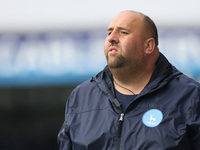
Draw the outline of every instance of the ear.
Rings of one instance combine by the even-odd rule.
[[[145,52],[146,54],[150,54],[154,51],[155,47],[155,40],[152,38],[148,38],[145,42]]]

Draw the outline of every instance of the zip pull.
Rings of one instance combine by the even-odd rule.
[[[121,112],[119,120],[118,131],[118,139],[117,150],[121,149],[120,148],[121,139],[122,125],[124,117],[124,113]]]
[[[122,113],[121,112],[119,121],[123,121],[124,115],[124,113]]]
[[[120,115],[118,129],[118,138],[120,139],[121,138],[122,126],[123,121],[124,117],[124,113],[121,113]],[[119,139],[119,143],[120,145],[120,141]]]

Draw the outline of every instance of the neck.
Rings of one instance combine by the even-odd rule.
[[[123,90],[125,91],[120,93],[122,93],[128,95],[132,94],[130,95],[135,95],[135,93],[129,89],[120,85],[114,80],[115,89],[118,89],[119,91],[119,87],[122,91]],[[116,88],[116,86],[117,86],[117,87]],[[130,93],[131,94],[129,94],[129,93]]]
[[[154,70],[154,66],[151,70],[147,71],[140,71],[139,73],[135,72],[131,72],[130,70],[121,70],[123,69],[115,70],[111,70],[111,71],[113,74],[113,78],[115,82],[114,83],[115,88],[120,92],[124,94],[139,94],[148,83]],[[131,91],[133,92],[130,92]]]

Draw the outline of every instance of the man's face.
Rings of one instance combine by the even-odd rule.
[[[130,12],[124,12],[120,14],[112,21],[107,30],[107,37],[105,40],[104,50],[108,65],[111,69],[118,69],[124,67],[130,67],[136,69],[142,65],[144,60],[144,51],[145,33],[143,29],[144,29],[142,21],[143,21],[143,17],[141,14]]]

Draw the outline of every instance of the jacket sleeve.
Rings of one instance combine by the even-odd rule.
[[[59,133],[58,134],[57,140],[58,144],[59,150],[70,150],[73,148],[71,148],[72,146],[70,136],[70,123],[69,125],[70,116],[68,112],[69,110],[69,104],[70,96],[68,100],[67,99],[65,114],[65,120],[61,128]]]
[[[59,150],[71,150],[71,142],[69,134],[69,128],[66,124],[65,121],[58,135],[58,142]]]
[[[200,150],[200,95],[199,93],[198,97],[194,98],[194,103],[193,116],[193,120],[192,124],[189,129],[189,133],[191,140],[191,144],[193,148],[193,150]]]

